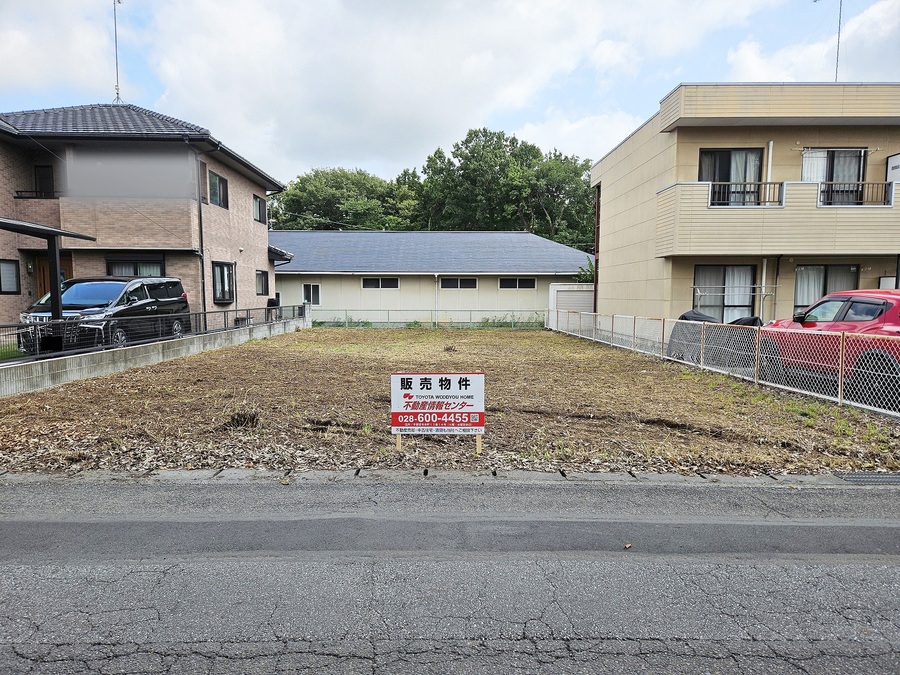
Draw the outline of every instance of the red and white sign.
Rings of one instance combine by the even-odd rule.
[[[392,434],[484,434],[484,373],[392,373],[391,378],[391,422]]]

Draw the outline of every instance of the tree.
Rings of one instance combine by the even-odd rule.
[[[425,161],[423,187],[423,204],[431,229],[462,230],[499,230],[522,229],[528,225],[527,200],[535,168],[540,161],[541,155],[539,148],[531,144],[518,141],[515,137],[483,128],[469,131],[464,140],[455,144],[450,158],[440,148]]]
[[[272,229],[329,229],[348,228],[371,229],[382,228],[385,215],[384,206],[392,189],[388,182],[363,170],[329,169],[320,168],[299,176],[289,184],[286,190],[274,198]]]
[[[593,251],[594,219],[592,193],[590,186],[590,160],[581,160],[576,156],[566,156],[555,150],[545,155],[535,173],[531,205],[533,210],[534,223],[533,232],[545,237],[585,251]]]
[[[518,140],[515,136],[482,128],[470,130],[462,141],[455,143],[449,156],[440,147],[426,159],[421,175],[414,169],[406,169],[394,180],[388,181],[361,170],[317,169],[296,178],[283,193],[271,200],[270,223],[274,229],[352,228],[356,229],[525,230],[588,252],[593,250],[593,204],[589,181],[590,160],[565,155],[556,150],[544,155],[536,145]]]

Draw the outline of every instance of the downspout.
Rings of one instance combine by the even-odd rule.
[[[766,290],[767,268],[768,259],[765,256],[762,260],[762,281],[760,289],[760,318],[765,324],[765,319],[764,304],[766,300]]]
[[[771,183],[772,161],[772,155],[773,151],[774,141],[768,141],[767,158],[766,183]]]

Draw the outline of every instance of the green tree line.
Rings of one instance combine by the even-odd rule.
[[[585,251],[593,250],[593,201],[589,181],[590,160],[562,154],[556,150],[544,154],[536,145],[518,140],[515,136],[482,128],[470,130],[465,139],[454,144],[449,155],[439,148],[427,158],[421,172],[407,168],[393,180],[386,180],[359,169],[329,168],[314,169],[290,182],[286,190],[270,200],[269,222],[273,229],[492,230],[524,230]]]

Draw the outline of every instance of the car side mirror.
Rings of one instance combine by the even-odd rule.
[[[806,321],[807,315],[805,312],[798,312],[793,315],[792,320],[796,323],[802,324]]]

